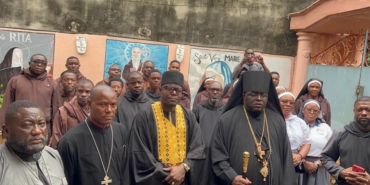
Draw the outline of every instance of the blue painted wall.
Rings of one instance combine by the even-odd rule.
[[[307,80],[314,77],[321,79],[324,83],[323,87],[323,91],[325,96],[328,100],[330,104],[332,117],[331,117],[333,129],[340,128],[349,123],[353,118],[353,106],[354,102],[357,98],[357,94],[355,92],[357,86],[360,78],[360,68],[354,68],[335,66],[309,65],[307,76],[306,78]],[[363,95],[370,95],[370,89],[368,86],[366,89],[366,84],[370,84],[370,68],[363,68],[362,76],[360,85],[364,86],[364,90]]]

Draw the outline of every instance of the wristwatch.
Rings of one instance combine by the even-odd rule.
[[[317,166],[319,166],[319,162],[318,161],[314,161],[314,164]]]
[[[182,165],[183,165],[186,172],[187,172],[191,169],[190,168],[186,163],[182,163]]]

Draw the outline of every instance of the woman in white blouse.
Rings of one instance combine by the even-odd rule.
[[[315,100],[308,99],[304,102],[301,113],[299,113],[299,117],[301,117],[307,124],[310,131],[311,140],[311,148],[304,161],[304,165],[307,173],[303,173],[303,185],[325,185],[330,184],[330,176],[323,166],[320,160],[320,156],[322,151],[332,134],[332,131],[329,126],[321,117],[321,106],[319,102]]]
[[[295,99],[294,95],[289,92],[284,92],[278,95],[280,104],[286,123],[287,131],[291,146],[293,157],[293,162],[295,166],[299,165],[306,156],[310,150],[310,144],[311,142],[309,130],[305,122],[300,118],[296,116],[291,113],[294,107]],[[298,178],[299,174],[297,174],[297,185],[298,183]]]

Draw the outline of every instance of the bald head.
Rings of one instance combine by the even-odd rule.
[[[142,74],[140,72],[136,71],[131,71],[133,72],[130,72],[127,79],[128,79],[129,82],[130,80],[130,78],[135,78],[142,77]]]
[[[221,83],[218,82],[218,81],[214,81],[209,84],[208,88],[207,92],[208,90],[209,103],[211,103],[211,105],[216,106],[217,106],[217,105],[221,98],[222,91],[222,87]]]
[[[109,86],[105,85],[98,85],[93,88],[91,92],[89,101],[90,109],[90,115],[93,120],[97,123],[103,126],[110,124],[112,121],[117,109],[117,98],[116,94],[113,89]]]
[[[108,97],[112,95],[115,97],[116,97],[116,95],[113,89],[110,87],[106,85],[98,85],[94,87],[91,92],[90,96],[90,100],[93,102],[97,99],[102,95],[104,96],[108,96]]]
[[[209,88],[218,88],[222,89],[222,84],[221,83],[217,81],[212,81],[214,82],[210,83]]]

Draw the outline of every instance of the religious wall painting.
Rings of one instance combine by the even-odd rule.
[[[106,47],[106,58],[104,68],[104,78],[108,77],[108,70],[111,65],[116,64],[120,66],[122,70],[121,76],[125,81],[129,72],[134,71],[142,71],[142,66],[145,61],[151,61],[155,64],[155,68],[159,70],[162,74],[167,70],[168,54],[168,45],[137,43],[129,42],[117,40],[107,40]]]
[[[48,76],[52,77],[53,70],[54,50],[54,34],[45,34],[33,33],[10,31],[0,30],[0,91],[0,104],[1,104],[7,84],[11,77],[18,75],[24,68],[28,68],[29,66],[30,57],[35,54],[41,54],[45,55],[48,60],[47,68]]]
[[[237,65],[242,61],[244,54],[242,51],[238,52],[233,52],[216,50],[212,50],[193,48],[195,49],[191,49],[190,56],[189,70],[188,81],[190,85],[190,89],[192,96],[191,98],[193,102],[195,97],[200,86],[205,78],[209,77],[213,77],[217,81],[221,83],[223,87],[233,81],[232,77],[232,73]]]

